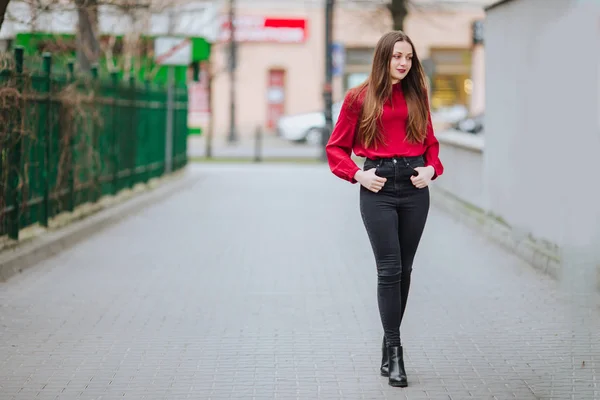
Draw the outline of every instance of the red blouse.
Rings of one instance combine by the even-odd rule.
[[[434,134],[430,114],[428,113],[429,122],[427,128],[427,134],[423,143],[412,144],[405,141],[408,116],[408,108],[399,82],[393,86],[391,100],[386,102],[383,107],[383,111],[380,123],[386,143],[375,148],[365,148],[355,137],[355,131],[364,94],[359,95],[354,104],[350,104],[349,96],[351,92],[347,94],[340,111],[339,117],[326,147],[326,152],[330,169],[335,175],[352,183],[357,183],[353,176],[360,169],[351,158],[352,150],[357,156],[372,159],[423,155],[425,160],[425,166],[432,166],[435,171],[433,179],[442,174],[444,169],[439,157],[439,143]]]

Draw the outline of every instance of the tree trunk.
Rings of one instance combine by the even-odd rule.
[[[2,26],[5,18],[5,14],[10,0],[0,0],[0,30]]]
[[[78,15],[77,40],[77,60],[80,71],[85,72],[89,72],[92,65],[98,61],[100,54],[100,48],[97,35],[98,29],[98,8],[97,0],[76,0]]]
[[[408,13],[408,9],[407,6],[408,0],[392,0],[388,5],[388,9],[391,14],[393,22],[393,30],[404,30],[404,21]]]

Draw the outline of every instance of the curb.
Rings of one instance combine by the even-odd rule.
[[[460,222],[468,226],[517,256],[536,269],[556,279],[560,278],[562,261],[559,247],[550,243],[544,243],[537,241],[528,234],[519,232],[504,222],[499,218],[463,200],[440,188],[432,188],[432,194],[431,199],[433,204]]]
[[[56,229],[50,228],[46,229],[39,235],[31,239],[26,239],[12,247],[0,252],[0,282],[4,282],[27,269],[69,248],[90,237],[104,229],[140,212],[145,208],[166,199],[181,190],[191,187],[194,182],[198,180],[199,176],[193,177],[187,168],[167,176],[159,178],[157,183],[144,185],[140,193],[135,193],[111,204],[78,220],[73,221],[65,226]]]

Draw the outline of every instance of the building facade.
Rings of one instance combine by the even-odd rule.
[[[595,1],[564,0],[541,12],[537,0],[503,0],[488,9],[486,21],[486,117],[484,163],[484,207],[523,232],[557,245],[566,251],[574,249],[581,254],[593,250],[596,261],[600,263],[600,195],[594,174],[600,149],[600,62],[597,51],[588,50],[600,48],[598,29],[600,6]],[[585,42],[586,46],[576,46]],[[507,30],[509,23],[513,28]]]
[[[241,2],[236,11],[236,36],[238,44],[235,85],[236,130],[240,137],[251,135],[259,126],[272,133],[278,116],[323,110],[324,73],[325,69],[324,14],[321,2],[249,3]],[[472,74],[474,67],[480,71],[483,67],[483,56],[473,60],[473,23],[482,19],[485,15],[480,3],[460,8],[424,5],[411,11],[405,22],[405,30],[414,41],[419,58],[423,61],[430,78],[432,108],[438,108],[458,104],[482,110],[483,95],[472,99],[474,84]],[[341,2],[335,11],[333,29],[334,51],[334,70],[333,93],[334,101],[340,101],[348,89],[361,83],[368,75],[375,45],[380,36],[392,27],[391,18],[383,6],[360,7],[351,2]],[[230,77],[227,69],[229,54],[227,15],[224,8],[219,24],[224,28],[213,46],[212,56],[213,70],[218,71],[212,82],[213,114],[215,136],[225,136],[229,130]],[[483,75],[477,84],[483,86]]]

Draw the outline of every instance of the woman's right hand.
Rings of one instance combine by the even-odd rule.
[[[379,192],[382,188],[387,180],[386,178],[380,177],[375,174],[376,168],[372,168],[365,171],[359,169],[355,175],[355,180],[367,189],[375,193]]]

